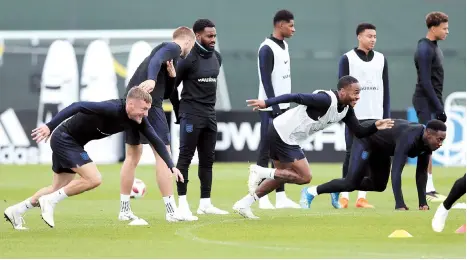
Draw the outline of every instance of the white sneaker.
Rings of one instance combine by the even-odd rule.
[[[226,215],[230,213],[228,212],[215,207],[212,204],[207,207],[202,207],[200,206],[197,211],[197,214],[209,214],[222,215]]]
[[[261,181],[261,179],[257,171],[260,166],[254,165],[250,165],[249,170],[250,172],[248,180],[248,187],[249,193],[253,195],[255,192]]]
[[[262,197],[259,200],[259,208],[262,209],[275,209],[275,208],[271,202],[270,201],[268,195],[266,195]]]
[[[194,221],[198,220],[198,217],[193,215],[188,205],[180,205],[179,203],[178,214],[184,221]]]
[[[172,212],[174,213],[166,213],[166,221],[171,222],[178,222],[187,220],[182,216],[182,215],[177,212]]]
[[[138,217],[130,210],[131,211],[120,212],[118,218],[119,221],[132,221],[140,218]]]
[[[27,228],[22,225],[26,223],[25,222],[22,215],[20,214],[14,206],[10,206],[12,207],[8,207],[4,212],[4,215],[5,219],[11,223],[14,229],[19,230],[26,230]]]
[[[286,198],[284,199],[276,200],[276,208],[282,208],[282,209],[286,208],[290,208],[297,209],[301,208],[299,204],[295,203],[295,202],[288,198]]]
[[[46,195],[39,198],[38,202],[41,209],[41,216],[45,223],[51,227],[52,229],[54,226],[54,208],[56,204],[51,201],[50,199],[50,195]]]
[[[252,207],[247,207],[243,205],[242,205],[238,202],[236,202],[233,207],[234,212],[235,212],[244,217],[244,218],[255,219],[259,219],[259,217],[255,216],[252,211],[251,208]]]
[[[438,208],[432,220],[432,227],[433,231],[438,232],[442,232],[445,226],[445,223],[448,216],[449,212],[444,206],[443,203],[441,203]]]

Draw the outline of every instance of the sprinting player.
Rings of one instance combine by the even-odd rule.
[[[466,173],[464,176],[455,181],[455,182],[451,189],[449,194],[445,200],[440,204],[432,220],[432,229],[436,232],[442,232],[444,228],[446,220],[448,216],[450,210],[455,202],[463,196],[466,192]]]
[[[262,100],[275,97],[276,95],[289,94],[291,93],[290,59],[288,45],[284,38],[291,38],[295,32],[294,21],[294,15],[289,10],[280,10],[275,15],[273,20],[274,30],[272,35],[261,43],[258,53],[259,94],[258,99]],[[273,119],[288,109],[291,104],[285,103],[259,110],[261,122],[261,137],[258,152],[257,165],[267,168],[271,160],[269,154],[268,128]],[[301,208],[298,204],[287,198],[285,191],[285,184],[281,184],[276,190],[276,208]],[[259,199],[259,207],[263,209],[273,209],[275,208],[270,201],[267,194]]]
[[[249,106],[253,106],[255,110],[281,103],[295,102],[301,105],[289,110],[274,119],[269,129],[270,147],[271,157],[274,161],[274,169],[267,168],[256,165],[250,165],[250,174],[248,182],[249,194],[234,204],[233,209],[238,213],[246,218],[258,218],[251,212],[251,205],[257,200],[275,189],[283,183],[306,184],[312,180],[308,162],[300,146],[309,136],[341,120],[348,125],[358,138],[370,135],[380,130],[392,127],[393,121],[389,119],[379,120],[366,127],[362,127],[359,123],[352,108],[359,99],[360,87],[357,79],[351,76],[345,76],[338,80],[337,90],[328,91],[318,90],[310,94],[287,94],[265,100],[247,100]],[[334,207],[339,208],[338,193],[331,195]],[[263,178],[267,180],[259,184]]]
[[[215,108],[217,88],[217,80],[222,62],[221,54],[215,50],[215,46],[217,34],[214,23],[207,19],[198,19],[193,26],[193,30],[196,36],[196,44],[186,59],[180,61],[177,67],[177,75],[174,89],[171,98],[177,120],[180,124],[180,151],[177,166],[183,174],[185,183],[177,183],[177,190],[179,198],[179,212],[186,220],[197,220],[198,218],[192,214],[186,197],[187,193],[188,175],[189,167],[196,149],[198,148],[199,163],[198,174],[200,181],[200,200],[197,214],[228,214],[228,212],[217,208],[211,203],[212,177],[212,170],[214,159],[215,147],[217,139],[217,125]],[[178,99],[177,87],[183,81],[183,89],[181,93],[181,100]]]
[[[446,126],[442,121],[436,120],[430,120],[426,126],[417,123],[413,123],[400,119],[395,119],[393,128],[382,131],[379,131],[373,135],[362,139],[354,139],[351,153],[349,171],[346,178],[336,179],[321,185],[302,189],[300,204],[304,208],[309,208],[312,201],[317,195],[325,193],[350,192],[356,190],[383,192],[386,188],[390,173],[395,201],[395,209],[400,210],[408,210],[403,198],[401,186],[401,176],[408,157],[418,157],[416,172],[416,182],[419,200],[419,210],[429,210],[425,195],[425,187],[427,179],[426,171],[431,153],[441,147],[446,135]],[[375,120],[363,123],[373,125]],[[391,156],[393,156],[392,168],[391,165]]]
[[[136,129],[142,132],[178,179],[183,182],[183,177],[179,171],[174,165],[168,152],[163,142],[154,131],[146,117],[151,106],[152,100],[151,95],[141,88],[135,87],[128,92],[126,101],[122,99],[111,100],[100,102],[76,102],[60,111],[50,122],[37,128],[32,131],[33,140],[39,143],[43,140],[47,141],[51,133],[52,163],[52,169],[54,173],[52,185],[41,189],[28,199],[6,209],[4,213],[7,220],[12,224],[15,229],[26,229],[23,225],[23,216],[26,211],[36,206],[40,206],[42,219],[51,227],[55,227],[54,218],[54,209],[57,203],[68,197],[74,196],[95,188],[101,184],[101,175],[95,164],[84,149],[85,145],[90,141],[104,138],[127,129]],[[75,172],[82,178],[75,179]],[[70,119],[62,124],[68,117]]]
[[[444,78],[443,59],[443,54],[438,45],[438,41],[445,40],[449,32],[448,27],[448,16],[440,12],[431,12],[426,17],[426,24],[428,31],[425,38],[420,39],[417,45],[417,49],[414,56],[414,61],[417,72],[417,82],[412,101],[420,124],[425,124],[433,118],[446,122],[446,115],[444,111],[444,107],[442,95]],[[436,192],[432,175],[432,161],[430,156],[430,162],[428,168],[428,179],[426,189],[427,200],[434,202],[442,202],[446,197]]]
[[[127,87],[127,91],[133,86],[138,85],[151,94],[152,98],[152,104],[148,114],[148,121],[165,144],[168,151],[170,151],[170,135],[169,128],[165,114],[162,107],[163,98],[167,98],[166,88],[171,91],[175,82],[175,78],[176,74],[174,64],[181,56],[184,57],[190,52],[194,42],[194,34],[190,28],[186,27],[179,27],[173,33],[172,42],[164,42],[154,48],[150,54],[139,66],[130,80]],[[143,145],[149,142],[135,129],[128,129],[125,131],[126,155],[121,170],[120,199],[121,197],[120,208],[118,219],[122,221],[132,220],[138,218],[133,213],[130,206],[130,195],[135,176],[135,171],[141,157],[143,149]],[[170,222],[183,220],[177,213],[177,209],[173,195],[173,185],[171,173],[159,154],[153,149],[156,162],[156,177],[166,210],[166,220]]]
[[[389,91],[388,68],[387,61],[383,54],[374,50],[376,39],[376,28],[373,24],[367,23],[362,23],[357,26],[356,33],[358,41],[358,47],[349,51],[342,56],[339,63],[339,78],[346,75],[351,75],[358,79],[361,85],[360,99],[354,108],[355,114],[360,123],[370,120],[388,118],[390,117],[390,102]],[[346,155],[342,171],[343,178],[345,178],[348,172],[351,149],[354,137],[347,125],[345,129],[346,151]],[[359,191],[357,200],[355,206],[358,208],[374,208],[374,206],[368,203],[365,191]],[[347,208],[349,200],[349,192],[342,192],[339,202],[342,208]]]

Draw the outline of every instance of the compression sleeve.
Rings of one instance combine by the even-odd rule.
[[[401,186],[401,177],[403,169],[406,163],[407,157],[407,153],[409,149],[412,142],[409,142],[408,138],[401,138],[396,145],[394,152],[391,174],[392,187],[395,200],[396,204],[395,208],[401,208],[406,207],[403,197]]]
[[[331,104],[331,99],[328,94],[322,92],[317,93],[313,94],[308,93],[286,94],[276,97],[265,100],[266,106],[269,107],[277,104],[293,102],[299,104],[318,109],[324,109],[322,108],[328,109]]]
[[[428,205],[426,199],[426,185],[428,176],[427,171],[431,153],[424,153],[420,155],[419,155],[417,160],[416,175],[416,184],[419,202],[419,206],[421,206]]]

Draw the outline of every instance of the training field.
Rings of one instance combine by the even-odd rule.
[[[95,190],[63,201],[55,208],[55,229],[50,228],[41,220],[39,208],[28,211],[25,216],[27,231],[15,231],[7,221],[0,223],[0,258],[220,258],[466,258],[465,235],[453,233],[457,228],[466,222],[464,209],[451,209],[444,233],[434,233],[431,228],[431,219],[438,204],[431,204],[431,211],[419,211],[415,185],[415,167],[406,166],[403,177],[403,189],[409,212],[395,212],[391,185],[384,193],[368,193],[369,200],[378,208],[374,209],[355,209],[354,204],[356,193],[352,194],[348,209],[335,210],[330,204],[330,195],[317,196],[310,210],[295,209],[285,210],[259,210],[255,204],[254,211],[260,220],[247,220],[235,214],[223,216],[201,216],[198,222],[167,223],[161,197],[156,184],[152,166],[137,167],[137,176],[147,184],[148,192],[143,199],[131,201],[134,213],[150,222],[150,226],[129,226],[117,220],[119,208],[119,175],[120,165],[99,166],[103,176],[103,184]],[[24,199],[41,187],[51,183],[50,166],[14,166],[0,165],[0,207],[2,211],[9,205]],[[246,194],[247,164],[225,164],[217,163],[214,168],[213,201],[215,205],[230,212],[234,202]],[[465,168],[435,168],[435,186],[440,193],[447,195],[454,181],[464,174]],[[313,184],[318,184],[340,175],[340,164],[312,164]],[[196,167],[191,168],[188,195],[192,211],[196,212],[199,199],[199,184]],[[405,229],[414,236],[410,238],[387,238],[396,229]],[[288,196],[298,202],[300,186],[286,185]],[[270,198],[275,202],[274,192]],[[460,201],[465,202],[465,196]]]

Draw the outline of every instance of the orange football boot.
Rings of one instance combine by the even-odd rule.
[[[374,206],[370,204],[369,203],[367,199],[363,198],[359,198],[357,201],[355,206],[358,208],[374,208]]]

